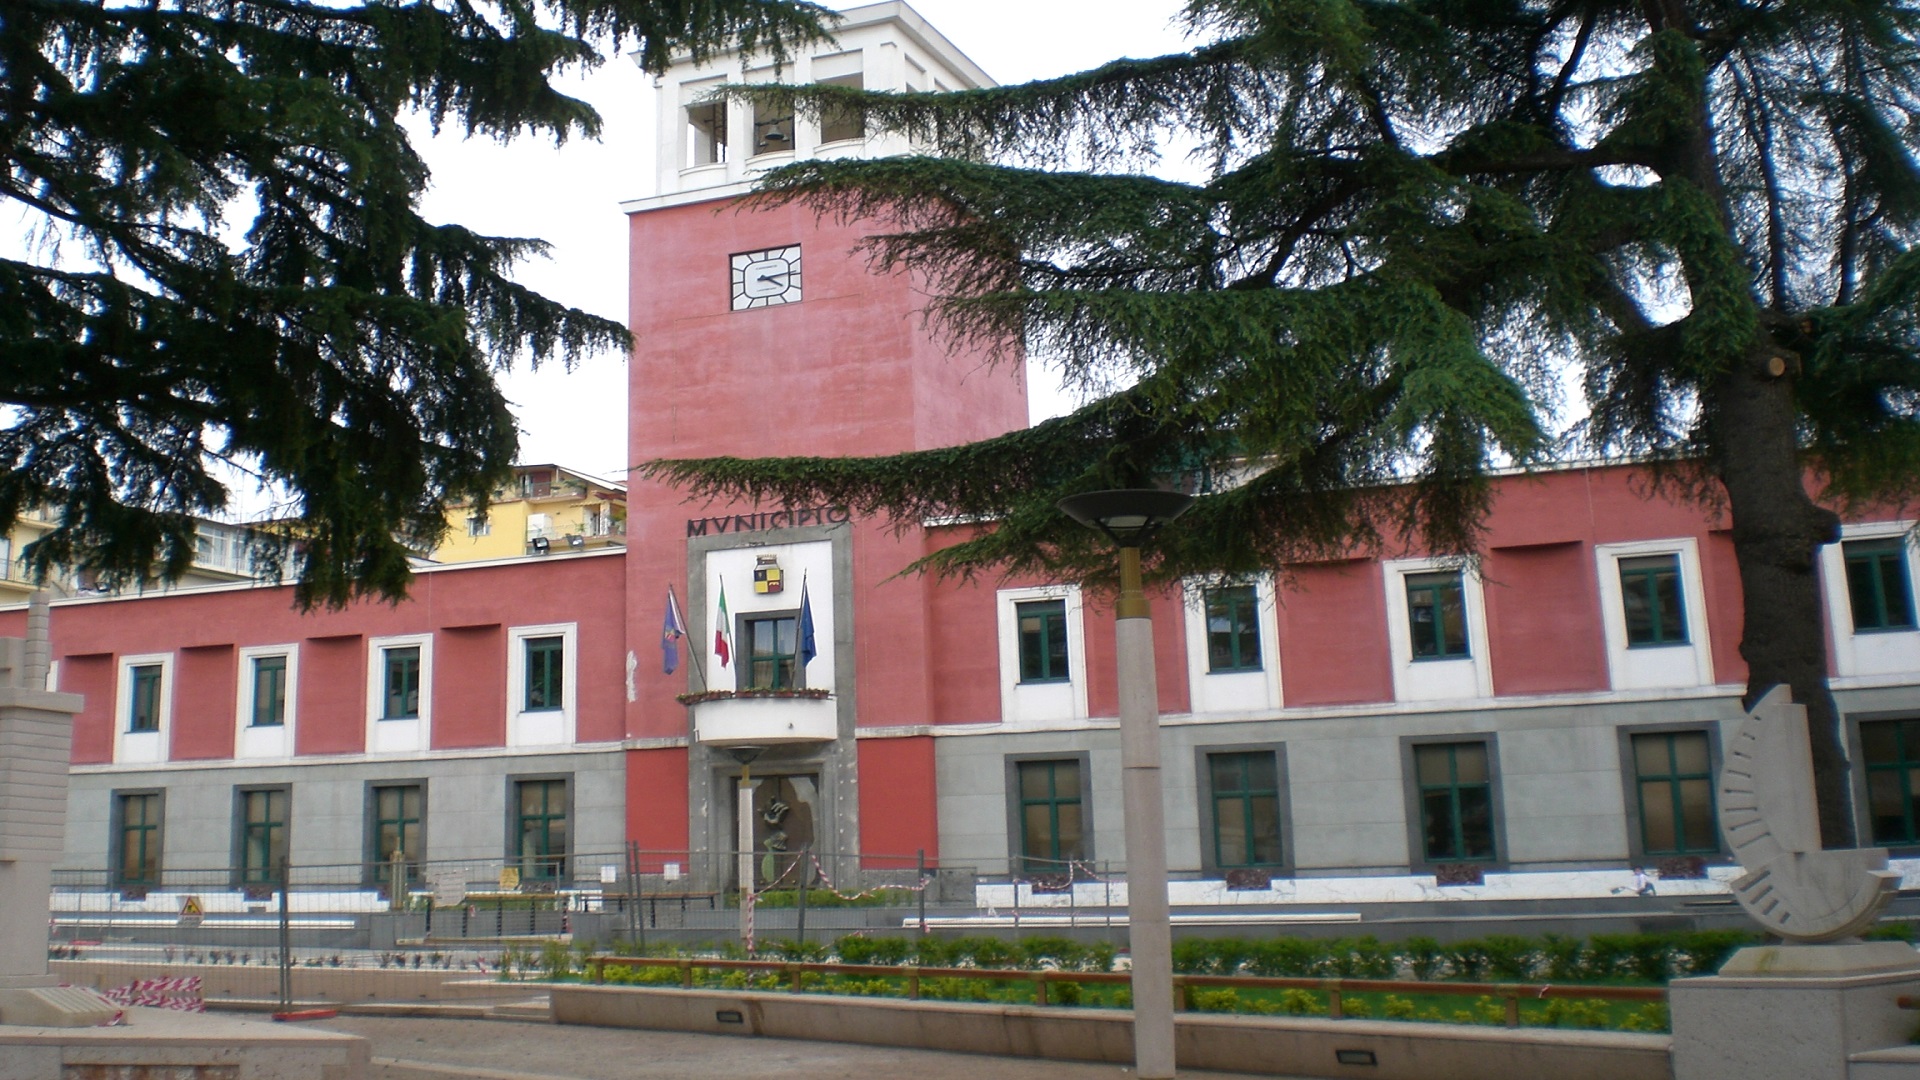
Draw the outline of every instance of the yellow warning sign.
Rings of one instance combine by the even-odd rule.
[[[197,895],[187,895],[183,899],[179,915],[179,924],[184,925],[195,925],[199,924],[204,914],[203,904]]]
[[[521,885],[520,868],[510,866],[502,869],[499,876],[499,887],[501,891],[516,891]]]

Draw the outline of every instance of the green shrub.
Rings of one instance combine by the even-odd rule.
[[[1239,1010],[1240,1002],[1238,992],[1232,988],[1210,989],[1191,989],[1188,995],[1189,1005],[1192,1010],[1198,1012],[1235,1012]]]
[[[1488,973],[1497,980],[1519,982],[1533,980],[1542,964],[1541,945],[1533,939],[1512,935],[1491,935],[1481,940],[1481,948],[1487,959]]]
[[[1280,998],[1280,1007],[1286,1014],[1295,1016],[1324,1015],[1329,1011],[1318,994],[1312,991],[1295,988],[1282,991]]]
[[[926,999],[957,1001],[984,1001],[989,999],[990,983],[981,979],[939,978],[921,981],[921,996]]]
[[[1688,932],[1682,935],[1673,958],[1674,975],[1694,976],[1715,974],[1733,953],[1743,947],[1760,943],[1763,937],[1756,932],[1741,930],[1709,930]],[[1882,924],[1874,929],[1889,928],[1908,929],[1905,924]]]
[[[1355,939],[1342,939],[1326,952],[1321,966],[1328,973],[1341,978],[1386,979],[1392,978],[1396,972],[1398,961],[1393,947],[1380,942],[1372,934]]]
[[[1382,1013],[1385,1017],[1393,1019],[1413,1019],[1417,1010],[1412,1000],[1393,994],[1387,994],[1382,1004]]]
[[[1022,940],[1018,945],[1019,965],[1031,969],[1039,969],[1050,963],[1061,970],[1098,970],[1088,966],[1091,958],[1088,947],[1069,939],[1061,937],[1034,937]]]
[[[1417,936],[1409,938],[1402,943],[1401,951],[1410,973],[1416,980],[1429,981],[1443,977],[1445,962],[1445,955],[1439,942],[1431,937]]]
[[[557,940],[548,940],[542,943],[539,963],[547,978],[557,980],[570,976],[574,971],[572,950],[568,943]]]
[[[1665,1032],[1670,1030],[1671,1024],[1669,1008],[1664,1002],[1648,1002],[1621,1020],[1619,1026],[1622,1031]]]
[[[1005,968],[1017,966],[1019,954],[1017,945],[995,937],[964,937],[955,939],[950,943],[952,966],[958,966],[961,961],[969,961],[975,966],[986,968]]]
[[[1329,950],[1329,944],[1315,940],[1281,937],[1251,943],[1244,966],[1247,974],[1272,977],[1309,977],[1324,974],[1324,962]]]
[[[1585,943],[1580,939],[1552,933],[1544,935],[1540,948],[1540,954],[1544,969],[1544,977],[1550,982],[1572,982],[1581,980],[1585,972]]]
[[[1444,951],[1452,977],[1466,981],[1477,981],[1485,978],[1491,958],[1483,942],[1474,939],[1454,944]]]
[[[1600,999],[1549,999],[1537,1017],[1550,1026],[1589,1029],[1600,1029],[1607,1026],[1608,1002]]]
[[[1365,998],[1353,997],[1344,997],[1342,1004],[1343,1015],[1348,1018],[1364,1019],[1369,1018],[1374,1014],[1371,1004]]]
[[[1081,1004],[1083,1000],[1083,988],[1081,984],[1070,982],[1052,982],[1048,984],[1049,999],[1050,1003],[1062,1006],[1076,1006]]]

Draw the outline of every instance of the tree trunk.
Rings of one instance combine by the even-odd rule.
[[[1796,441],[1798,414],[1792,395],[1796,364],[1762,335],[1759,344],[1712,387],[1718,474],[1728,496],[1735,552],[1744,596],[1744,613],[1740,651],[1749,668],[1743,705],[1749,709],[1771,687],[1784,684],[1807,713],[1822,842],[1825,847],[1850,847],[1856,843],[1849,774],[1839,714],[1828,684],[1825,622],[1817,560],[1820,547],[1838,540],[1839,517],[1814,502],[1805,488],[1805,472]]]

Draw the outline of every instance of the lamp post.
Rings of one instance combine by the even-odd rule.
[[[1167,1080],[1175,1075],[1171,950],[1156,681],[1149,607],[1142,585],[1140,544],[1157,528],[1184,513],[1192,499],[1183,493],[1153,489],[1119,489],[1084,493],[1059,501],[1058,508],[1075,520],[1107,535],[1119,549],[1121,589],[1116,609],[1116,643],[1128,897],[1128,915],[1136,1074],[1142,1080]]]

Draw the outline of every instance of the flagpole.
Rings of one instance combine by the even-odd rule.
[[[695,642],[685,619],[684,610],[678,604],[671,581],[668,586],[670,602],[674,607],[676,619],[688,644],[689,664],[700,684],[700,692],[707,692],[707,683],[702,662],[704,651],[694,648]]]

